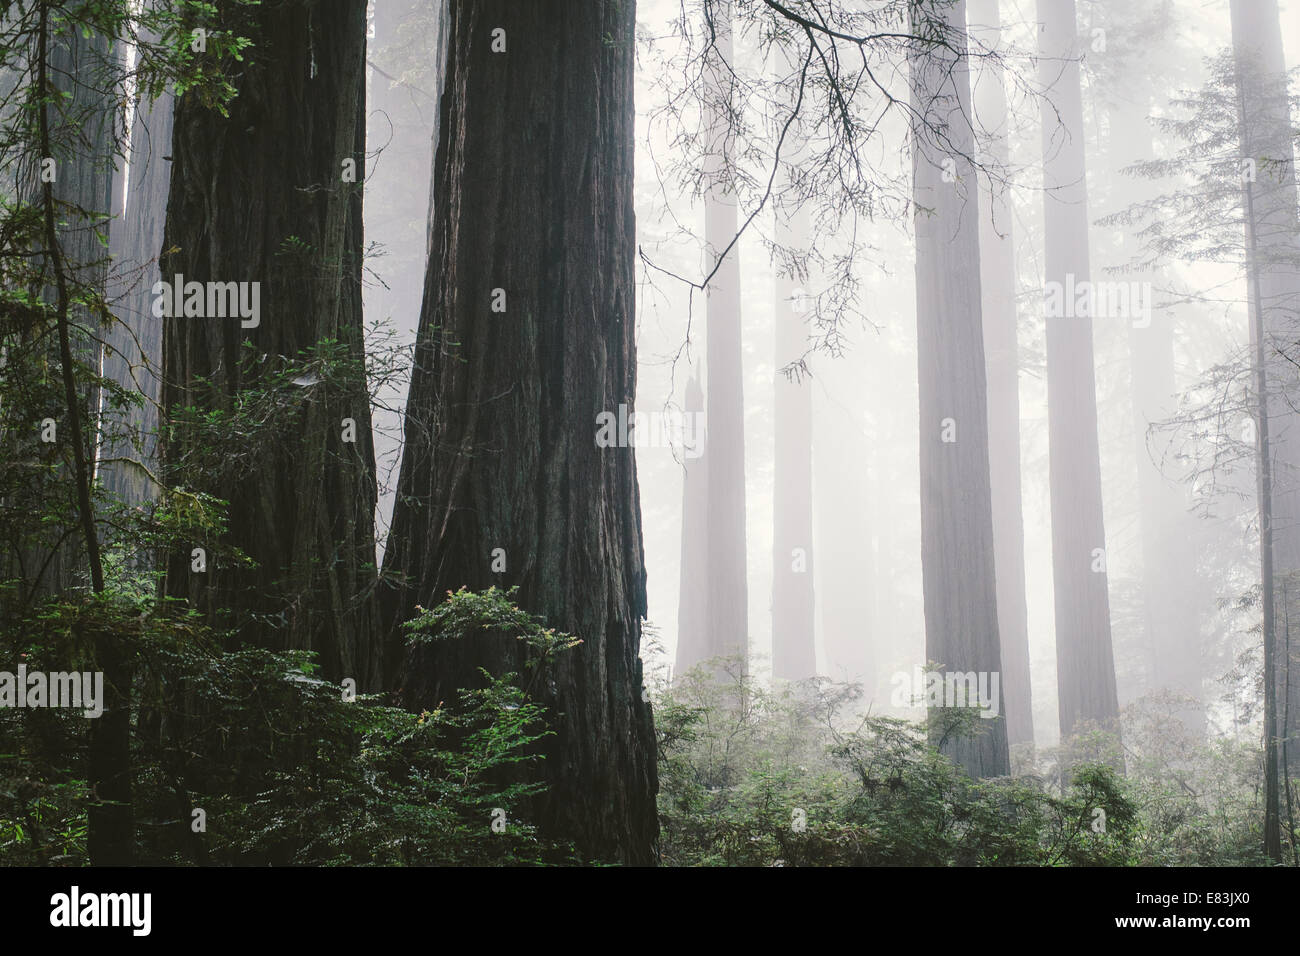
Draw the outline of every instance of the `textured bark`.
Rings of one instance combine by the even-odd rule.
[[[748,656],[748,593],[747,584],[744,408],[741,333],[739,249],[733,246],[721,263],[717,261],[739,231],[736,197],[729,187],[727,174],[732,162],[726,130],[730,119],[722,105],[730,101],[732,38],[730,0],[719,0],[713,12],[718,57],[704,75],[711,107],[705,123],[711,140],[706,170],[711,186],[705,198],[705,239],[716,270],[707,290],[706,377],[708,432],[708,557],[709,591],[708,642],[701,657]]]
[[[1275,613],[1284,622],[1300,617],[1300,416],[1294,399],[1300,386],[1295,343],[1300,336],[1300,239],[1297,235],[1297,197],[1295,167],[1277,0],[1244,3],[1234,0],[1231,5],[1232,37],[1238,75],[1242,157],[1256,162],[1256,176],[1247,189],[1248,270],[1254,323],[1262,337],[1258,347],[1264,367],[1258,370],[1265,399],[1257,432],[1268,431],[1271,515],[1266,519],[1270,539]],[[1285,762],[1291,771],[1300,770],[1300,750],[1294,729],[1300,721],[1300,640],[1289,641],[1285,626],[1276,629],[1273,651],[1277,733],[1284,741]]]
[[[51,188],[61,264],[67,283],[103,291],[108,261],[95,230],[104,230],[112,210],[113,98],[98,88],[94,79],[103,73],[110,44],[98,34],[83,38],[79,30],[57,33],[52,19],[45,39],[48,83],[57,93],[46,107],[51,157],[57,161]],[[20,587],[0,597],[7,606],[28,607],[30,601],[61,594],[71,587],[85,587],[87,572],[85,537],[79,527],[70,445],[73,434],[71,414],[78,415],[89,478],[94,479],[94,440],[100,391],[97,385],[79,383],[75,409],[61,398],[44,409],[33,409],[36,419],[20,438],[23,449],[9,447],[11,461],[49,460],[52,451],[63,463],[36,487],[19,482],[40,504],[15,497],[5,504],[16,517],[31,509],[31,523],[20,530],[20,539],[0,541],[0,577],[22,583]],[[72,301],[68,309],[70,345],[74,361],[96,369],[102,354],[96,317]],[[56,445],[36,441],[42,416],[56,420]],[[18,184],[33,205],[43,203],[43,183],[36,181]],[[62,358],[52,344],[46,365],[55,381],[62,372]],[[41,294],[53,306],[58,294],[52,283]],[[60,508],[61,519],[46,522],[45,513],[51,506]]]
[[[1110,621],[1103,518],[1091,316],[1046,317],[1049,456],[1059,721],[1061,740],[1068,738],[1082,720],[1117,730],[1118,706]],[[1045,236],[1045,281],[1067,287],[1067,276],[1078,282],[1090,280],[1086,172],[1074,0],[1038,0],[1041,80],[1050,93],[1042,108]]]
[[[647,606],[634,449],[597,446],[597,415],[632,406],[635,390],[633,151],[634,3],[467,0],[452,5],[440,140],[435,159],[435,226],[407,412],[405,447],[385,572],[385,616],[390,629],[453,589],[518,586],[521,605],[584,642],[549,665],[539,693],[555,735],[544,742],[546,791],[533,808],[544,832],[569,838],[587,856],[630,863],[652,863],[657,836],[655,751],[649,704],[643,701],[639,627]],[[395,679],[406,705],[432,706],[483,680],[478,670],[521,671],[524,649],[511,636],[486,635],[412,650]],[[492,30],[504,29],[508,52],[492,53]],[[493,289],[505,290],[506,312],[492,312]],[[505,571],[492,571],[493,550],[505,550]]]
[[[707,646],[708,620],[708,582],[707,565],[708,519],[707,502],[708,464],[707,453],[700,449],[700,456],[684,460],[677,644],[675,659],[675,672],[683,675],[702,660]],[[704,412],[704,398],[697,377],[692,376],[687,385],[684,406],[684,414],[698,416]]]
[[[70,444],[81,540],[57,551],[49,583],[59,589],[75,584],[83,567],[93,593],[103,595],[105,584],[92,497],[99,385],[81,388],[74,360],[98,369],[102,348],[93,330],[98,317],[72,304],[82,288],[103,292],[109,266],[96,231],[106,230],[113,206],[113,138],[115,107],[102,78],[111,71],[108,37],[73,29],[66,35],[53,37],[49,5],[42,5],[35,76],[40,88],[51,87],[67,96],[57,117],[50,102],[39,106],[40,155],[55,156],[51,127],[57,122],[69,159],[59,156],[62,182],[42,187],[46,245],[54,278],[60,370],[64,391],[63,442]],[[87,637],[94,653],[94,668],[104,674],[103,712],[89,735],[87,776],[94,798],[87,804],[87,853],[93,865],[123,865],[132,862],[134,843],[130,733],[130,664],[122,653],[120,636],[97,629]],[[56,201],[80,208],[55,207]]]
[[[779,370],[801,359],[809,346],[805,311],[807,289],[795,276],[779,275],[775,283],[774,482],[774,538],[772,609],[773,676],[796,681],[816,675],[812,494],[812,381],[807,377],[788,377]],[[787,218],[777,213],[777,242],[800,251],[808,242],[809,214],[801,208]]]
[[[1005,188],[994,182],[981,192],[979,228],[981,292],[988,403],[990,477],[992,500],[998,615],[1008,736],[1010,744],[1034,742],[1026,593],[1019,423],[1019,354],[1017,338],[1016,269],[1011,208]],[[977,127],[989,137],[987,151],[996,168],[1008,169],[1007,106],[1002,67],[994,63],[977,77],[973,100]],[[980,38],[986,47],[996,48],[1001,26],[997,0],[968,0],[968,16],[972,38]]]
[[[968,63],[963,32],[958,50],[935,47],[911,57],[913,109],[939,130],[949,152],[936,148],[933,135],[914,131],[912,141],[913,180],[916,215],[916,271],[919,387],[922,559],[927,658],[946,672],[1001,674],[988,439],[988,416],[981,309],[978,192],[971,158],[974,154]],[[979,734],[944,736],[941,748],[977,779],[1010,773],[1006,717],[1000,706],[997,718],[981,718]],[[965,31],[965,2],[961,0],[943,12],[951,29]],[[954,161],[956,182],[944,182],[944,162]]]
[[[219,2],[212,29],[229,30],[255,41],[233,79],[239,93],[225,119],[185,94],[176,102],[172,174],[161,275],[205,282],[260,281],[261,325],[243,329],[238,318],[168,318],[164,325],[164,406],[232,409],[243,391],[266,385],[262,367],[274,367],[327,339],[337,340],[354,361],[362,356],[361,271],[362,231],[361,184],[342,182],[342,161],[353,158],[364,169],[365,0],[326,0],[246,7],[232,2]],[[287,432],[250,450],[253,459],[240,474],[189,476],[203,489],[229,501],[227,541],[258,562],[256,570],[211,563],[205,573],[191,573],[189,551],[168,556],[166,586],[171,595],[186,597],[213,623],[234,628],[235,639],[270,647],[316,650],[326,679],[353,678],[364,691],[379,684],[373,526],[376,490],[365,374],[353,369],[304,387],[312,390]],[[163,453],[172,464],[195,437],[178,429]],[[356,443],[343,441],[345,418],[354,419]],[[251,343],[252,362],[241,361],[241,342]]]

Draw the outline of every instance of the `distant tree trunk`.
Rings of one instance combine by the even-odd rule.
[[[164,326],[164,405],[170,414],[182,405],[231,412],[249,390],[267,388],[270,371],[331,340],[345,361],[300,386],[310,390],[288,434],[248,449],[242,471],[186,476],[202,489],[229,501],[227,542],[256,560],[256,569],[210,563],[205,572],[193,572],[188,550],[168,556],[167,593],[189,599],[212,623],[234,628],[236,639],[277,649],[300,648],[318,652],[324,678],[354,679],[363,691],[379,685],[373,522],[376,490],[368,395],[363,368],[361,288],[365,32],[365,0],[322,0],[250,7],[224,0],[208,27],[254,40],[233,79],[238,91],[226,119],[186,94],[175,105],[172,173],[161,274],[169,281],[260,282],[260,325],[244,328],[239,318],[166,318]],[[164,454],[172,469],[199,438],[175,425]],[[356,162],[356,182],[345,181],[345,162]]]
[[[1297,271],[1295,168],[1278,11],[1275,0],[1248,4],[1232,0],[1231,12],[1244,195],[1248,300],[1251,318],[1257,424],[1257,474],[1260,535],[1264,705],[1264,850],[1270,861],[1281,861],[1280,809],[1281,775],[1296,766],[1298,747],[1288,747],[1290,700],[1300,682],[1286,679],[1292,663],[1287,632],[1276,625],[1280,593],[1283,603],[1300,566],[1300,495],[1295,464],[1300,448],[1294,404],[1294,343],[1300,328],[1300,276]],[[1284,621],[1290,618],[1290,607],[1282,606]]]
[[[1300,239],[1297,235],[1297,196],[1294,155],[1277,0],[1246,3],[1234,0],[1231,4],[1233,47],[1236,61],[1243,165],[1254,163],[1254,179],[1245,177],[1250,286],[1256,328],[1262,336],[1259,347],[1262,403],[1259,426],[1267,425],[1269,443],[1268,460],[1260,463],[1270,471],[1269,487],[1262,489],[1272,499],[1267,531],[1271,539],[1272,581],[1264,583],[1275,595],[1300,594],[1300,418],[1295,399],[1300,382],[1296,344],[1300,334]],[[1273,650],[1276,730],[1289,772],[1300,770],[1300,750],[1293,725],[1300,711],[1300,653],[1287,647],[1286,634],[1273,632]],[[1300,609],[1295,603],[1284,609],[1284,619],[1293,618]]]
[[[110,234],[113,263],[112,287],[117,323],[108,335],[103,374],[129,390],[143,394],[143,406],[110,416],[106,410],[104,426],[105,438],[100,476],[105,489],[131,506],[152,500],[157,492],[153,480],[127,459],[138,460],[156,474],[158,411],[162,357],[162,323],[152,315],[152,287],[161,277],[158,261],[161,254],[171,173],[170,156],[174,102],[169,92],[154,100],[139,99],[131,133],[126,204],[120,220],[114,222]]]
[[[1279,789],[1279,687],[1277,679],[1278,665],[1278,630],[1276,626],[1276,605],[1275,538],[1273,532],[1274,512],[1272,502],[1272,447],[1270,441],[1266,340],[1259,272],[1256,264],[1257,244],[1248,225],[1249,239],[1250,303],[1254,346],[1255,392],[1257,398],[1258,496],[1260,534],[1264,706],[1264,775],[1265,805],[1264,850],[1270,861],[1279,862],[1281,858]],[[1246,200],[1248,222],[1253,218],[1254,208],[1251,184],[1246,183]]]
[[[1175,414],[1176,391],[1173,323],[1168,315],[1153,314],[1149,328],[1131,327],[1129,339],[1132,372],[1132,390],[1141,513],[1144,613],[1152,663],[1152,687],[1195,700],[1177,708],[1176,715],[1192,735],[1205,736],[1206,723],[1201,686],[1202,678],[1200,628],[1192,595],[1196,585],[1195,550],[1189,546],[1193,532],[1184,491],[1172,485],[1152,456],[1147,437],[1148,427]]]
[[[1172,418],[1176,411],[1174,329],[1171,315],[1152,309],[1149,326],[1130,323],[1129,340],[1134,436],[1138,482],[1143,565],[1142,580],[1145,630],[1151,669],[1150,689],[1166,690],[1196,702],[1178,706],[1175,715],[1192,735],[1204,737],[1206,722],[1201,688],[1202,676],[1200,629],[1195,601],[1190,598],[1196,588],[1196,553],[1189,545],[1195,535],[1185,488],[1166,477],[1148,444],[1148,426]],[[1147,102],[1144,97],[1130,107],[1112,111],[1109,167],[1117,172],[1112,190],[1119,197],[1118,207],[1140,201],[1150,182],[1120,175],[1117,171],[1130,164],[1154,158],[1151,128],[1146,120]]]
[[[569,839],[587,856],[635,864],[652,863],[657,836],[655,747],[649,705],[643,699],[639,641],[647,603],[634,449],[597,445],[597,416],[633,407],[636,371],[634,310],[633,87],[635,5],[627,0],[577,5],[561,0],[465,0],[451,5],[447,76],[436,161],[434,251],[430,260],[406,419],[406,442],[385,569],[387,622],[392,628],[459,587],[518,586],[521,605],[584,642],[551,664],[539,694],[555,736],[544,742],[546,791],[535,806],[542,831]],[[411,649],[398,676],[401,698],[409,706],[433,706],[482,681],[479,669],[518,672],[525,653],[513,637],[486,634],[465,641]]]
[[[984,349],[981,316],[978,191],[971,159],[974,155],[968,62],[965,47],[966,2],[959,0],[941,14],[961,38],[955,49],[935,46],[911,56],[913,110],[940,131],[948,150],[939,149],[919,124],[911,139],[916,219],[916,271],[919,385],[922,557],[927,657],[945,671],[982,674],[991,697],[993,675],[1001,680],[1002,667],[997,612]],[[1006,695],[998,691],[996,719],[980,719],[976,735],[944,734],[940,748],[977,779],[1010,773],[1006,717],[1001,708]],[[969,700],[952,700],[948,706],[973,706]]]
[[[98,370],[101,348],[88,330],[98,318],[74,303],[83,289],[104,290],[108,263],[96,231],[106,230],[112,208],[114,101],[101,87],[108,68],[109,38],[96,33],[86,37],[77,28],[58,35],[49,15],[52,5],[42,3],[34,77],[39,89],[58,91],[38,107],[39,155],[56,157],[51,129],[75,130],[73,143],[64,142],[55,182],[40,185],[45,227],[43,238],[53,283],[50,295],[56,314],[60,374],[63,384],[62,442],[70,448],[80,536],[57,551],[48,585],[51,594],[79,583],[83,573],[95,595],[106,591],[92,496],[99,386],[81,387],[74,361]],[[87,806],[87,852],[92,865],[126,865],[133,860],[134,841],[130,736],[131,668],[121,646],[122,637],[93,622],[78,636],[93,648],[94,668],[104,675],[103,711],[90,730],[87,773],[92,795]]]
[[[1025,582],[1024,534],[1021,490],[1019,408],[1019,360],[1016,299],[1017,279],[1011,210],[1004,186],[995,182],[980,197],[979,241],[981,296],[989,410],[989,451],[998,613],[1008,738],[1011,744],[1033,744],[1032,696]],[[997,63],[979,72],[973,98],[977,127],[987,131],[989,157],[997,169],[1008,169],[1007,108],[1003,71]],[[968,0],[968,17],[972,38],[979,37],[987,47],[997,48],[1000,31],[998,0]]]
[[[805,369],[784,375],[782,369],[802,361],[810,346],[808,331],[810,294],[806,286],[808,277],[784,272],[776,276],[774,304],[774,442],[772,640],[773,676],[787,680],[802,680],[816,675],[812,489],[812,380]],[[810,216],[805,206],[789,211],[776,209],[775,235],[777,243],[787,248],[795,260],[806,252],[810,234]],[[796,120],[786,138],[792,147],[789,161],[793,172],[803,160],[802,131]]]
[[[683,468],[682,521],[679,586],[678,629],[674,669],[676,674],[685,674],[708,657],[708,579],[707,567],[708,517],[707,503],[708,461],[705,443],[692,450],[696,457],[684,456]],[[689,416],[701,416],[704,410],[704,400],[697,376],[693,375],[687,384],[683,412]]]
[[[813,420],[813,504],[817,558],[814,583],[825,675],[837,680],[862,683],[869,700],[876,681],[877,650],[882,650],[875,602],[881,584],[873,535],[879,531],[871,516],[882,492],[880,473],[883,456],[869,460],[863,452],[885,446],[882,434],[865,435],[862,413],[839,406],[830,390],[841,384],[848,390],[857,389],[867,366],[862,349],[823,364],[816,379],[806,383],[816,404]],[[863,466],[866,460],[874,461],[870,469]]]
[[[707,290],[706,377],[708,436],[708,502],[709,644],[705,657],[736,656],[748,659],[748,615],[744,414],[739,249],[734,245],[719,264]],[[733,161],[725,132],[730,122],[726,107],[732,100],[732,0],[720,0],[712,6],[717,55],[704,70],[709,99],[705,132],[711,139],[706,171],[710,185],[705,200],[705,239],[714,265],[738,233],[737,201],[729,180]]]
[[[114,104],[111,96],[98,88],[95,80],[105,72],[109,41],[98,34],[87,37],[48,16],[54,5],[42,4],[42,66],[53,97],[44,110],[54,178],[47,184],[39,179],[42,146],[37,145],[32,166],[36,177],[16,187],[30,205],[44,206],[48,184],[59,250],[55,267],[46,239],[39,244],[50,261],[45,274],[61,271],[66,282],[99,291],[105,288],[107,257],[96,233],[106,229],[112,208]],[[77,400],[70,408],[61,385],[53,387],[65,370],[56,337],[52,335],[44,379],[50,400],[19,439],[32,438],[24,453],[11,445],[5,452],[11,461],[59,458],[60,464],[46,477],[17,482],[10,506],[17,518],[25,509],[17,496],[30,493],[43,502],[32,508],[30,519],[11,540],[0,541],[0,577],[21,582],[21,593],[4,591],[0,597],[5,605],[28,609],[33,601],[62,594],[71,588],[84,587],[87,579],[87,547],[79,520],[71,443],[79,427],[88,480],[93,484],[100,387],[77,371]],[[72,361],[98,369],[103,349],[92,335],[100,318],[79,305],[70,287],[66,313]],[[44,415],[55,420],[55,441],[49,444],[37,440]],[[53,308],[60,295],[52,280],[40,293]],[[55,508],[69,519],[49,521],[46,512]],[[32,70],[36,70],[37,51],[32,51]]]
[[[1118,703],[1110,623],[1090,309],[1085,306],[1080,313],[1046,318],[1046,336],[1052,539],[1060,732],[1063,741],[1072,735],[1081,721],[1092,721],[1107,729],[1118,730]],[[1050,92],[1042,107],[1046,283],[1058,285],[1062,303],[1072,305],[1072,288],[1090,279],[1087,198],[1082,109],[1074,0],[1038,0],[1040,35],[1040,79]]]

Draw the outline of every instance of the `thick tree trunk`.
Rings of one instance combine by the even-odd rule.
[[[1267,527],[1271,537],[1272,587],[1283,622],[1300,615],[1300,419],[1295,400],[1300,381],[1296,365],[1296,342],[1300,335],[1300,240],[1297,234],[1297,189],[1277,0],[1233,1],[1231,5],[1232,35],[1238,75],[1242,162],[1254,161],[1254,178],[1248,182],[1247,240],[1250,247],[1249,274],[1261,341],[1261,427],[1267,419],[1271,509]],[[1295,727],[1300,718],[1300,647],[1291,647],[1284,627],[1275,631],[1273,651],[1277,732],[1289,771],[1300,771],[1300,748]]]
[[[943,12],[948,25],[962,37],[957,51],[936,46],[912,57],[912,104],[918,115],[941,132],[946,151],[935,145],[936,137],[916,129],[912,138],[914,196],[916,204],[916,270],[920,428],[922,558],[927,657],[945,672],[976,673],[991,696],[994,676],[1001,682],[1002,667],[996,595],[984,348],[981,315],[978,192],[971,158],[974,154],[968,61],[965,55],[965,1],[961,0]],[[943,734],[940,747],[976,779],[1010,773],[1006,720],[999,691],[996,717],[979,719],[976,734]],[[955,697],[946,706],[974,706]]]
[[[361,269],[362,239],[361,182],[364,165],[365,0],[326,0],[248,7],[232,2],[219,3],[210,29],[229,30],[254,41],[234,79],[238,92],[225,119],[187,95],[176,102],[172,173],[162,274],[168,280],[260,283],[260,323],[246,329],[239,318],[166,318],[164,328],[164,407],[192,406],[232,412],[248,390],[266,388],[270,371],[328,340],[337,342],[345,361],[300,384],[309,391],[291,426],[239,453],[233,468],[177,476],[230,502],[226,544],[238,547],[259,564],[252,570],[212,561],[203,572],[192,571],[189,551],[168,557],[166,585],[169,594],[186,597],[215,624],[234,628],[236,639],[271,647],[316,650],[326,679],[354,679],[363,691],[379,685],[373,523],[376,491],[369,405],[362,359]],[[197,439],[185,429],[175,429],[164,455],[173,469]],[[356,183],[343,179],[347,160],[356,161]]]
[[[1110,623],[1090,309],[1086,307],[1046,318],[1046,335],[1053,570],[1057,659],[1058,703],[1061,740],[1069,738],[1084,720],[1117,731],[1118,703]],[[1074,0],[1038,0],[1041,81],[1049,92],[1041,110],[1044,176],[1045,282],[1061,290],[1061,303],[1073,306],[1072,290],[1090,279],[1087,198],[1082,109]]]
[[[1033,744],[1032,697],[1025,580],[1024,534],[1021,490],[1019,408],[1019,360],[1016,299],[1017,281],[1011,210],[1005,187],[996,182],[980,195],[979,243],[982,311],[988,397],[990,479],[991,483],[998,613],[1008,737],[1011,744]],[[1008,169],[1007,108],[1003,71],[999,63],[979,72],[973,99],[977,127],[989,136],[987,152],[996,169]],[[998,0],[968,0],[968,16],[972,39],[979,38],[988,48],[997,48],[1000,31]]]
[[[587,856],[638,864],[653,862],[657,836],[655,751],[649,704],[643,700],[639,642],[646,597],[634,450],[597,444],[597,416],[632,407],[635,391],[633,151],[634,4],[625,0],[578,5],[560,1],[465,0],[452,5],[440,141],[436,155],[436,219],[406,421],[405,449],[385,570],[387,623],[392,628],[455,589],[518,585],[521,605],[584,642],[551,664],[539,695],[556,735],[544,742],[547,791],[535,807],[544,832],[568,838]],[[521,671],[524,651],[513,637],[488,635],[412,650],[398,679],[406,704],[429,707],[481,682],[480,670]]]

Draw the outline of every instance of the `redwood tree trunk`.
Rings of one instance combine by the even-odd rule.
[[[1005,188],[995,182],[981,194],[979,229],[981,296],[988,396],[989,450],[998,615],[1009,743],[1034,743],[1026,593],[1019,423],[1019,358],[1016,303],[1017,281],[1011,210]],[[1008,169],[1007,107],[1002,68],[996,63],[979,77],[973,98],[978,127],[988,132],[990,158],[998,168]],[[996,48],[1001,28],[997,0],[968,0],[968,16],[972,37],[981,36],[986,46]]]
[[[927,657],[944,672],[981,673],[991,697],[994,674],[999,681],[996,718],[978,718],[979,734],[943,736],[940,746],[974,778],[1008,775],[1010,769],[997,612],[984,350],[981,311],[978,192],[970,159],[974,154],[968,62],[965,55],[965,1],[961,0],[943,12],[949,26],[961,35],[955,50],[935,46],[912,56],[913,108],[930,124],[941,129],[948,150],[941,150],[928,134],[914,131],[912,142],[914,197],[916,204],[916,273],[919,383],[922,561]],[[955,178],[944,177],[945,161],[955,162]],[[971,705],[954,697],[947,705]]]
[[[812,474],[812,381],[807,374],[785,376],[780,370],[801,360],[808,349],[809,294],[805,280],[796,275],[778,274],[775,283],[774,413],[773,572],[772,610],[773,676],[789,680],[802,680],[817,674],[814,592]],[[776,240],[799,256],[806,248],[810,231],[810,215],[804,206],[790,211],[776,209]],[[790,128],[795,150],[790,160],[792,169],[797,169],[804,152],[801,147],[802,132],[797,122]]]
[[[704,82],[711,87],[707,121],[710,146],[707,168],[711,186],[705,198],[705,239],[716,270],[707,290],[706,375],[709,468],[707,498],[709,519],[708,560],[709,588],[707,644],[702,657],[739,656],[748,664],[748,613],[744,412],[739,247],[734,245],[719,264],[717,260],[738,233],[738,206],[730,185],[730,149],[725,132],[730,122],[727,107],[732,102],[730,64],[732,56],[731,0],[719,0],[712,6],[718,55],[705,70]]]
[[[705,658],[708,645],[708,575],[707,571],[708,515],[707,501],[708,461],[704,446],[700,443],[694,450],[698,457],[685,457],[683,464],[682,518],[679,587],[678,628],[674,670],[676,674],[685,674]],[[704,398],[696,376],[692,376],[686,387],[684,411],[687,416],[701,416],[704,411]]]
[[[561,0],[465,0],[451,5],[446,79],[435,164],[435,225],[406,419],[406,441],[385,571],[385,617],[390,629],[459,587],[518,586],[520,604],[583,642],[557,657],[539,691],[555,736],[545,741],[547,791],[534,807],[544,832],[570,839],[587,856],[630,863],[652,863],[657,836],[655,755],[650,707],[642,698],[640,627],[647,606],[634,449],[597,445],[597,416],[633,404],[635,389],[633,150],[634,4],[628,0],[577,5]],[[513,637],[486,635],[411,651],[394,678],[407,705],[429,707],[481,682],[479,667],[497,673],[522,669],[521,645]],[[504,30],[505,52],[493,52],[493,30]]]
[[[1060,739],[1067,739],[1084,720],[1116,730],[1118,707],[1107,584],[1091,316],[1086,314],[1045,318],[1052,539]],[[1041,80],[1051,94],[1042,106],[1045,226],[1045,281],[1059,284],[1068,300],[1070,284],[1090,280],[1086,175],[1075,0],[1038,0]]]
[[[158,416],[162,354],[162,324],[152,316],[152,287],[160,277],[158,262],[162,249],[171,171],[170,157],[174,100],[169,92],[154,101],[140,100],[132,126],[126,202],[121,221],[113,223],[110,233],[113,262],[114,311],[119,323],[108,333],[103,375],[144,396],[143,406],[110,416],[106,411],[104,426],[105,439],[100,477],[106,489],[133,506],[153,498],[157,490],[152,480],[136,466],[119,458],[140,460],[148,469],[156,471]]]
[[[1300,381],[1296,365],[1296,343],[1300,335],[1300,241],[1297,231],[1297,197],[1294,156],[1277,0],[1232,1],[1232,37],[1238,73],[1242,158],[1255,161],[1255,178],[1249,184],[1247,232],[1251,289],[1262,335],[1260,351],[1265,367],[1259,371],[1266,386],[1259,424],[1268,430],[1271,510],[1272,583],[1282,622],[1300,615],[1300,488],[1300,419],[1295,398]],[[1300,771],[1300,749],[1295,728],[1300,719],[1300,646],[1291,647],[1284,627],[1278,627],[1273,651],[1277,706],[1276,723],[1289,771]]]
[[[215,624],[233,628],[237,639],[275,648],[316,650],[326,679],[354,679],[363,691],[379,684],[373,520],[376,492],[368,397],[362,359],[361,258],[362,248],[361,183],[364,169],[365,1],[325,0],[249,6],[221,1],[209,29],[228,30],[255,41],[232,78],[238,92],[225,119],[185,94],[176,102],[172,174],[161,275],[204,282],[260,282],[260,325],[245,329],[238,318],[168,318],[164,325],[164,404],[170,413],[180,405],[231,411],[247,390],[266,387],[267,372],[326,340],[335,340],[348,363],[312,385],[288,432],[241,450],[242,467],[181,476],[230,503],[226,541],[258,561],[253,571],[214,560],[203,573],[192,571],[189,551],[168,557],[167,592],[187,598]],[[197,439],[185,429],[176,429],[164,453],[173,469]],[[357,182],[343,181],[344,160],[357,162]],[[353,421],[355,441],[349,441],[344,419]]]

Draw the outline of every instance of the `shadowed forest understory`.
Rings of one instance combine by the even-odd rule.
[[[1286,0],[159,0],[11,0],[0,12],[0,866],[233,866],[1300,866],[1300,578],[1300,206],[1296,178],[1300,2]]]

